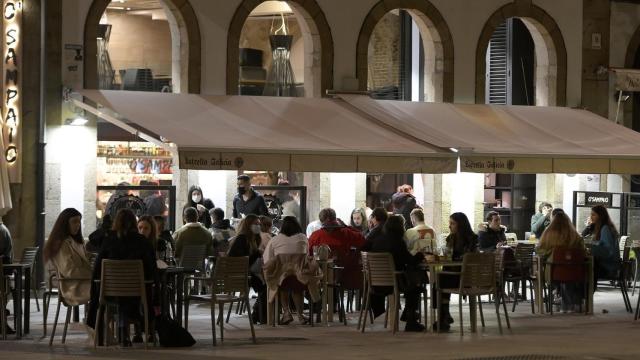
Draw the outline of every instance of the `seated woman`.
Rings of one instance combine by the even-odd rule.
[[[620,258],[618,242],[619,235],[606,208],[600,204],[591,208],[590,224],[585,231],[585,235],[591,235],[592,239],[591,252],[594,259],[594,279],[596,283],[598,279],[614,279],[620,266]]]
[[[498,212],[492,211],[487,214],[486,219],[487,222],[479,224],[478,229],[478,234],[479,250],[482,252],[495,252],[497,247],[507,242],[505,234],[506,230],[505,226],[501,225],[501,218]]]
[[[543,233],[537,251],[540,256],[547,257],[551,256],[555,248],[580,249],[584,249],[584,243],[581,236],[577,232],[568,216],[562,211],[558,212],[554,208],[554,213],[548,226]],[[559,285],[554,283],[555,293],[562,293],[562,311],[574,311],[576,307],[579,307],[582,302],[581,295],[583,291],[583,284],[574,284],[567,283]]]
[[[227,256],[234,257],[241,257],[245,256],[249,257],[249,265],[250,269],[256,269],[256,271],[250,271],[250,285],[258,294],[258,298],[254,306],[252,315],[254,323],[266,324],[266,287],[262,279],[261,268],[262,270],[262,253],[260,249],[261,239],[261,226],[259,217],[250,213],[243,219],[238,228],[237,234],[230,245]]]
[[[175,247],[173,242],[173,238],[170,231],[166,227],[166,217],[157,215],[152,218],[155,220],[156,227],[157,241],[157,246],[156,251],[159,259],[166,261],[168,261]]]
[[[56,221],[45,245],[43,253],[45,261],[49,261],[56,270],[59,277],[59,290],[66,304],[72,306],[82,305],[89,303],[91,292],[91,276],[92,272],[91,265],[85,250],[83,238],[81,231],[81,223],[82,215],[78,210],[71,208],[67,208],[61,212]],[[64,280],[67,278],[72,280]]]
[[[363,236],[368,232],[368,225],[366,219],[367,219],[366,212],[364,208],[357,208],[352,211],[350,218],[350,226],[359,231],[360,231]]]
[[[446,247],[451,256],[453,261],[461,261],[466,253],[478,252],[478,237],[473,231],[467,217],[464,213],[457,212],[450,215],[449,222],[450,233],[446,240]],[[438,319],[442,320],[439,325],[439,330],[445,332],[449,330],[453,320],[449,310],[450,294],[442,293],[442,304],[436,304],[438,307]],[[455,288],[459,287],[460,277],[456,275],[441,274],[439,278],[439,284],[441,288]],[[459,268],[454,268],[453,271],[459,271]],[[438,326],[434,322],[434,329]]]
[[[422,254],[418,252],[414,257],[408,250],[404,241],[404,234],[405,230],[404,219],[401,215],[393,215],[388,218],[383,227],[382,236],[379,236],[366,243],[362,250],[371,252],[390,253],[393,257],[394,263],[397,271],[402,271],[405,275],[403,279],[400,283],[401,290],[405,296],[405,308],[401,319],[406,320],[405,331],[413,331],[420,332],[425,330],[424,326],[419,323],[419,317],[417,313],[420,301],[420,284],[427,279],[414,276],[421,273],[424,278],[424,270],[418,270],[417,266],[424,258]],[[384,291],[379,291],[383,294],[372,294],[371,299],[371,305],[375,316],[384,312]]]
[[[154,250],[150,242],[138,232],[136,215],[129,209],[120,209],[117,214],[114,221],[112,235],[103,246],[97,258],[92,279],[101,280],[102,259],[127,260],[142,260],[145,280],[150,281],[155,280],[156,263]],[[129,322],[141,322],[143,317],[140,311],[140,299],[122,298],[119,302],[119,334],[121,346],[132,346],[129,337]],[[100,286],[99,282],[93,282],[90,312],[88,320],[90,326],[95,327],[96,316],[99,303]],[[146,294],[149,311],[153,309],[151,284],[147,284]]]
[[[282,222],[280,233],[269,241],[263,255],[263,259],[265,264],[278,255],[285,254],[299,254],[306,255],[308,250],[308,241],[297,219],[292,216],[285,216]],[[298,316],[298,320],[300,324],[305,324],[309,320],[303,316],[303,292],[298,289],[290,291]],[[289,303],[289,293],[281,290],[280,295],[280,300],[283,310],[283,314],[280,323],[284,325],[289,324],[293,319]]]
[[[146,239],[152,246],[154,250],[155,258],[157,259],[161,259],[161,254],[158,253],[158,249],[157,226],[153,217],[148,215],[146,215],[139,218],[137,223],[137,227],[139,234],[143,235]]]

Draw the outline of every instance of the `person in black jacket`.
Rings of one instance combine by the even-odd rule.
[[[113,226],[113,231],[110,236],[103,244],[102,248],[97,257],[92,277],[94,281],[92,283],[90,309],[87,322],[88,326],[95,328],[97,311],[99,305],[100,283],[94,280],[101,280],[102,259],[129,260],[142,260],[145,280],[155,281],[156,277],[156,265],[154,249],[149,241],[142,235],[138,233],[136,215],[129,209],[120,209],[117,214]],[[139,321],[144,318],[140,312],[140,299],[122,298],[118,300],[119,308],[119,329],[121,346],[132,346],[129,337],[129,321]],[[148,283],[146,294],[150,313],[153,308],[152,295],[152,286]]]
[[[262,266],[262,254],[260,250],[261,238],[261,225],[258,216],[254,215],[247,215],[239,225],[237,235],[231,243],[228,251],[227,256],[232,257],[242,257],[246,256],[249,258],[250,274],[250,285],[258,294],[258,298],[254,306],[252,315],[254,323],[266,324],[266,308],[267,304],[266,297],[266,286],[262,278],[261,270]],[[250,271],[254,268],[259,268],[260,272]]]
[[[492,211],[487,214],[486,218],[487,222],[479,224],[478,229],[478,234],[479,250],[483,252],[495,252],[497,247],[502,244],[507,242],[506,235],[506,228],[501,223],[501,219],[499,213],[494,211]]]
[[[382,207],[374,208],[369,218],[369,224],[367,233],[365,236],[366,243],[372,241],[382,235],[384,225],[388,218],[388,214],[386,210]]]
[[[236,178],[237,180],[238,192],[233,200],[233,212],[232,216],[235,218],[241,218],[250,214],[261,216],[261,215],[265,216],[269,215],[265,200],[263,196],[251,187],[250,176],[243,174]]]
[[[111,231],[112,225],[112,220],[110,214],[105,214],[102,220],[101,226],[96,230],[89,235],[89,241],[86,246],[87,251],[94,253],[98,253],[101,249],[104,242],[108,237]]]
[[[405,231],[412,227],[410,215],[413,209],[420,208],[417,204],[416,199],[412,193],[413,189],[411,185],[406,184],[398,187],[398,191],[392,195],[392,201],[393,213],[398,215],[402,215],[405,220]]]
[[[377,236],[366,243],[362,250],[377,253],[390,253],[393,258],[396,270],[404,273],[403,277],[399,279],[400,290],[405,294],[405,307],[401,319],[406,321],[405,331],[415,331],[420,332],[425,330],[424,326],[419,323],[419,316],[417,312],[420,301],[420,285],[425,279],[424,274],[424,270],[419,270],[418,265],[424,258],[420,252],[414,256],[410,254],[404,241],[404,218],[400,215],[392,215],[385,222],[381,236]],[[376,316],[384,312],[384,298],[390,289],[374,289],[375,293],[371,297],[372,308]]]
[[[198,212],[198,222],[199,222],[208,229],[211,227],[211,219],[209,215],[209,210],[215,208],[214,203],[209,199],[204,197],[202,190],[199,186],[194,185],[189,188],[186,205],[183,207],[183,211],[188,208],[191,207],[195,208]]]

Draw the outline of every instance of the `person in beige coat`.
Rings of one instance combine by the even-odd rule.
[[[84,247],[83,237],[81,231],[81,221],[82,215],[76,209],[70,208],[66,208],[58,217],[49,236],[44,248],[44,258],[56,269],[59,279],[59,290],[67,305],[74,306],[86,304],[90,301],[91,279],[92,271],[90,262]]]

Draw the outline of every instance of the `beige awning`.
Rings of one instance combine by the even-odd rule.
[[[8,168],[7,163],[5,157],[5,148],[4,143],[3,134],[0,130],[0,224],[2,221],[1,217],[5,215],[9,211],[12,209],[12,204],[10,190],[10,185],[8,173]]]
[[[486,173],[617,173],[621,174],[638,173],[640,169],[640,134],[588,111],[559,107],[513,106],[411,102],[374,100],[366,96],[352,95],[338,95],[352,106],[394,128],[441,148],[455,148],[460,152],[460,171]]]
[[[386,125],[337,99],[320,99],[235,96],[206,96],[202,95],[120,91],[82,90],[81,94],[96,104],[95,113],[120,126],[131,129],[132,123],[177,144],[181,169],[218,170],[253,170],[331,172],[431,173],[456,173],[456,154]],[[108,112],[114,112],[113,116],[104,116]],[[81,104],[87,110],[87,104]]]

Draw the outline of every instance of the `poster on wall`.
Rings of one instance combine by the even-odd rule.
[[[3,2],[2,8],[3,34],[3,41],[2,46],[4,55],[2,76],[3,80],[3,95],[2,118],[0,126],[5,146],[2,155],[8,166],[9,178],[12,183],[21,182],[21,163],[22,153],[21,140],[22,136],[21,132],[22,112],[21,100],[22,92],[21,82],[22,76],[21,70],[22,52],[21,40],[22,10],[22,1],[7,0]]]

